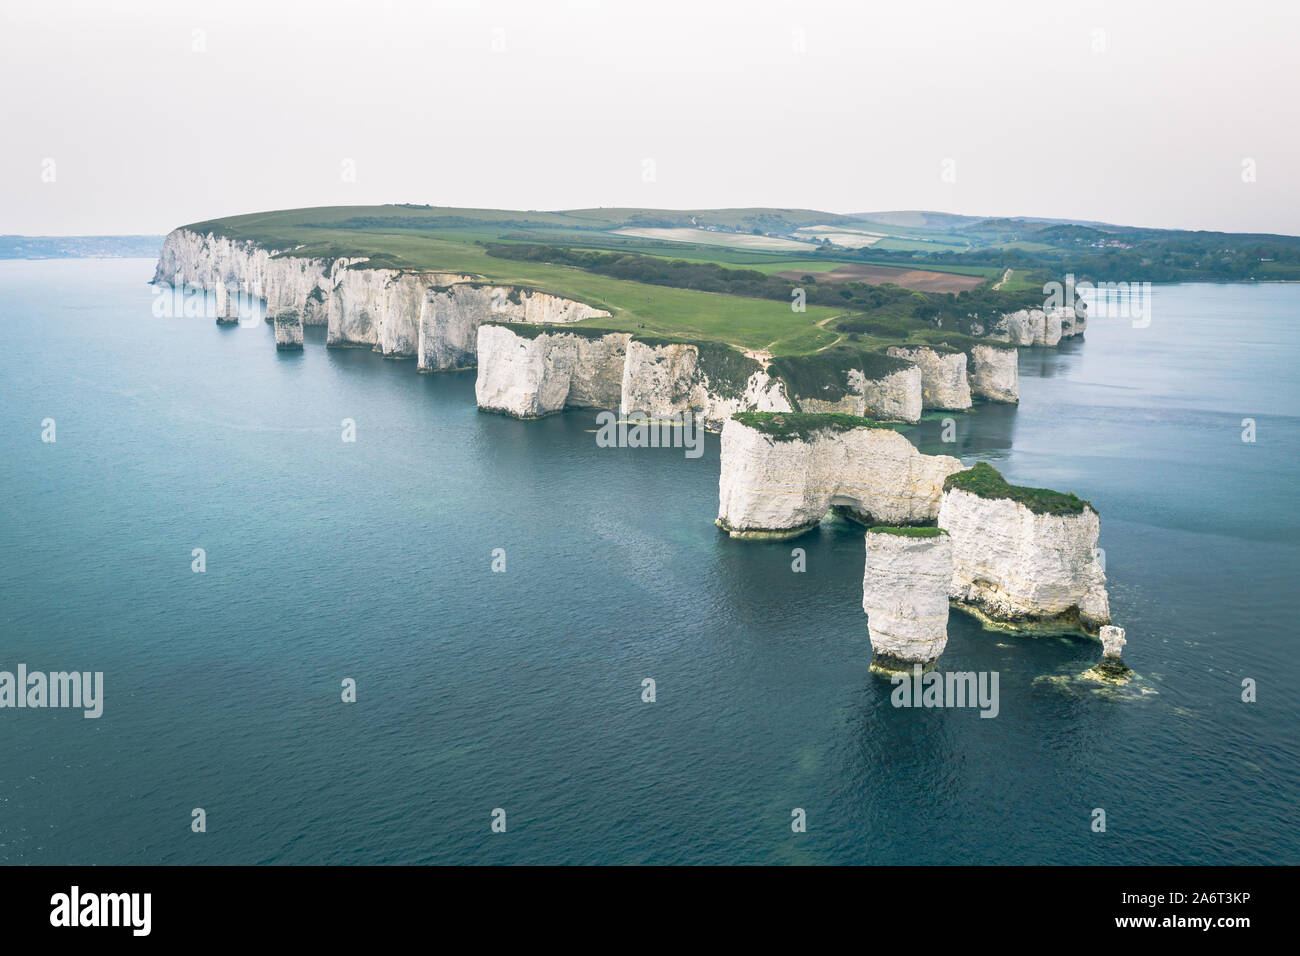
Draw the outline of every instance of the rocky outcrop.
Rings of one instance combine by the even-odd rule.
[[[1018,352],[1015,348],[981,344],[970,347],[968,355],[968,381],[972,397],[999,403],[1018,403]]]
[[[986,334],[987,338],[1008,343],[1015,346],[1031,346],[1034,342],[1036,329],[1042,328],[1046,318],[1041,310],[1031,310],[1025,309],[1001,315],[992,325]]]
[[[643,341],[633,338],[627,345],[619,405],[621,415],[640,411],[656,421],[690,414],[702,419],[706,428],[717,431],[735,413],[741,411],[790,411],[790,405],[780,381],[770,376],[761,364],[724,345],[708,343],[676,343],[657,341]]]
[[[993,467],[981,463],[946,480],[937,525],[948,532],[952,541],[953,572],[949,598],[992,625],[1041,630],[1082,630],[1095,634],[1100,626],[1109,623],[1109,606],[1098,548],[1099,516],[1088,503],[1072,495],[1009,485]]]
[[[1103,656],[1097,664],[1083,675],[1112,684],[1125,684],[1134,673],[1122,659],[1122,651],[1126,643],[1125,629],[1110,625],[1105,625],[1100,628],[1099,635],[1103,649]]]
[[[941,347],[915,346],[892,346],[887,349],[888,355],[915,363],[920,368],[922,381],[922,403],[924,408],[939,410],[962,410],[972,406],[971,391],[967,376],[967,357],[963,352]]]
[[[908,670],[915,664],[930,665],[940,656],[946,645],[949,608],[948,592],[952,577],[952,546],[948,536],[937,529],[885,528],[870,529],[865,535],[866,560],[863,583],[863,608],[868,616],[868,629],[873,652],[872,666],[886,670]]]
[[[275,338],[277,350],[301,350],[303,346],[303,325],[300,315],[295,312],[281,312],[273,320]]]
[[[920,366],[914,365],[909,368],[889,373],[877,379],[862,378],[860,385],[855,384],[861,395],[861,411],[856,414],[884,421],[919,422],[923,411],[923,376]]]
[[[1063,307],[1056,310],[1059,316],[1061,324],[1061,339],[1082,335],[1085,331],[1087,325],[1086,310],[1086,304],[1081,301],[1074,307]]]
[[[1055,307],[1046,309],[1026,309],[1001,315],[991,326],[985,337],[1018,346],[1056,347],[1062,339],[1083,334],[1086,327],[1086,312],[1069,307]]]
[[[1041,337],[1035,329],[1035,338],[1031,345],[1045,347],[1054,347],[1058,345],[1062,335],[1063,309],[1052,309],[1045,311]]]
[[[612,408],[619,403],[629,333],[592,333],[576,330],[540,331],[531,327],[488,324],[477,329],[477,364],[476,395],[478,408],[522,418],[538,418],[572,407]]]
[[[735,537],[764,538],[792,537],[816,526],[831,508],[866,524],[912,524],[933,521],[938,514],[944,479],[962,468],[958,459],[947,456],[930,456],[920,453],[901,433],[875,422],[842,415],[741,413],[728,420],[722,430],[718,525]]]

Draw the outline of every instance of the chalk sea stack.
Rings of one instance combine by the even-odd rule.
[[[1080,630],[1094,636],[1111,618],[1098,546],[1099,516],[1090,503],[1068,493],[1010,485],[992,465],[979,463],[946,479],[937,523],[952,537],[953,569],[950,598],[964,609],[991,625],[1014,629],[1067,632]]]
[[[1122,659],[1122,651],[1127,642],[1125,628],[1109,625],[1100,627],[1099,637],[1103,646],[1103,657],[1097,666],[1097,670],[1108,677],[1121,678],[1132,672]]]
[[[869,529],[865,536],[866,559],[863,582],[863,608],[868,616],[868,629],[873,652],[872,667],[887,671],[909,671],[916,663],[927,667],[935,662],[946,646],[949,609],[948,591],[952,576],[952,544],[947,533],[935,527],[880,526]]]
[[[946,346],[907,346],[889,346],[887,355],[914,363],[920,368],[922,379],[922,401],[924,409],[943,410],[962,410],[972,407],[971,389],[967,374],[967,357],[965,353]]]

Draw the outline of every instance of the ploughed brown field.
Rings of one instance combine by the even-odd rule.
[[[911,290],[930,292],[959,292],[975,288],[987,280],[982,277],[864,264],[847,264],[827,272],[814,273],[818,283],[861,282],[872,284],[892,283]],[[812,274],[799,270],[785,270],[775,275],[798,282],[804,274]]]

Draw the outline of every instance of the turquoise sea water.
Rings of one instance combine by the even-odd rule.
[[[1114,619],[1129,630],[1126,658],[1142,678],[1119,692],[1076,678],[1100,657],[1095,641],[998,635],[955,613],[941,669],[999,672],[1001,713],[891,708],[889,684],[868,672],[861,530],[835,523],[788,544],[733,542],[716,531],[717,436],[698,460],[671,449],[598,449],[587,412],[527,423],[476,412],[472,372],[430,376],[364,351],[326,351],[318,329],[300,354],[276,353],[271,330],[152,316],[149,260],[0,262],[0,492],[0,667],[104,672],[104,716],[88,721],[77,711],[0,709],[0,863],[545,863],[1300,863],[1297,626],[1292,597],[1300,574],[1300,516],[1295,505],[1300,428],[1300,286],[1182,285],[1156,288],[1150,328],[1094,317],[1084,342],[1021,354],[1022,404],[957,415],[957,445],[942,443],[937,419],[910,433],[923,450],[990,460],[1016,482],[1076,491],[1100,509]],[[358,703],[340,702],[340,681],[357,680]],[[807,549],[807,572],[791,572],[791,548]],[[506,809],[507,833],[490,832],[492,809]],[[1245,677],[1258,681],[1258,702],[1240,702]],[[192,548],[206,549],[207,573],[191,572]],[[807,833],[791,832],[791,809],[807,811]],[[194,807],[207,811],[207,833],[190,832]],[[1093,808],[1106,809],[1107,832],[1091,832]],[[356,420],[356,443],[341,442],[342,419]],[[57,442],[41,442],[43,419],[56,420]],[[640,700],[645,677],[657,681],[657,702]],[[1255,419],[1257,441],[1242,442],[1243,418]],[[495,548],[505,549],[506,572],[491,572]]]

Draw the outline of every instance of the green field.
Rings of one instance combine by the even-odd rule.
[[[777,370],[802,386],[804,394],[825,395],[843,388],[847,371],[877,369],[889,344],[917,344],[968,351],[974,318],[1042,304],[1043,282],[1071,271],[1081,279],[1296,278],[1300,273],[1300,240],[1290,237],[1174,232],[1055,220],[990,219],[919,211],[844,216],[813,210],[766,208],[702,210],[607,208],[549,211],[389,205],[309,208],[258,213],[193,224],[193,229],[257,242],[284,255],[359,258],[376,267],[463,273],[491,282],[548,292],[607,309],[613,316],[581,322],[584,327],[769,353]],[[854,263],[894,267],[901,281],[910,270],[977,276],[988,281],[958,294],[921,291],[889,283],[815,281],[823,273]],[[746,240],[786,239],[809,225],[879,233],[887,237],[867,249],[808,243],[808,251],[747,247]],[[791,309],[791,297],[805,296],[805,311]],[[1011,276],[998,290],[991,288],[1009,268]]]
[[[705,216],[710,224],[738,228],[792,228],[798,225],[835,222],[832,214],[801,210],[668,211],[633,209],[544,212],[401,206],[373,207],[319,207],[252,214],[193,224],[190,228],[252,241],[294,256],[327,258],[367,256],[375,267],[467,273],[491,282],[527,287],[575,299],[610,310],[614,317],[585,320],[587,326],[633,331],[687,341],[711,341],[783,355],[803,355],[846,340],[832,322],[852,310],[815,304],[798,313],[785,301],[710,292],[630,281],[548,262],[519,261],[488,256],[483,243],[555,243],[571,248],[714,264],[731,269],[750,269],[768,275],[794,269],[817,275],[856,260],[823,247],[812,255],[665,241],[615,234],[629,224],[689,222]],[[953,267],[962,274],[991,275],[994,270],[981,267]]]

